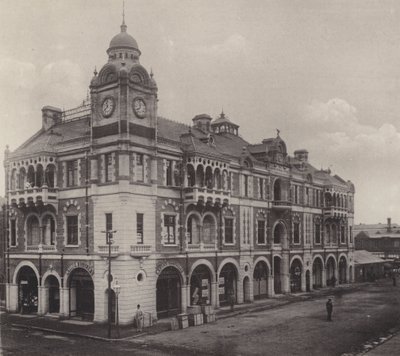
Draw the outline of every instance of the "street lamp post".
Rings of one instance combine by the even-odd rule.
[[[115,316],[116,321],[117,333],[117,338],[121,337],[120,336],[119,327],[119,295],[121,287],[118,283],[118,280],[116,280],[114,287],[114,289],[116,297],[116,318]]]
[[[106,242],[108,246],[108,337],[110,340],[111,336],[111,330],[112,310],[111,282],[112,278],[111,271],[111,246],[113,243],[113,234],[117,231],[106,230],[108,231],[101,231],[106,234]]]

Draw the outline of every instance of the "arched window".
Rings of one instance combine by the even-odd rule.
[[[27,179],[26,188],[31,188],[35,186],[35,171],[33,166],[32,165],[28,167]]]
[[[43,219],[42,221],[43,235],[43,244],[48,245],[55,245],[55,222],[54,218],[50,215],[46,215]]]
[[[54,188],[55,186],[55,166],[51,164],[47,166],[45,172],[45,179],[46,185],[50,188]]]
[[[14,168],[11,173],[10,179],[10,183],[9,188],[11,190],[15,190],[16,188],[16,169]]]
[[[221,189],[222,186],[221,181],[221,174],[219,168],[217,168],[214,173],[214,182],[215,180],[214,187],[217,189]]]
[[[212,216],[208,215],[206,215],[203,220],[203,242],[207,244],[210,244],[215,242],[216,234],[216,225],[215,220]]]
[[[78,211],[76,207],[72,205],[68,208],[68,210],[66,214],[66,223],[67,241],[67,245],[78,245],[79,240],[79,236],[78,215]]]
[[[187,166],[187,183],[189,187],[191,187],[195,186],[196,182],[196,176],[193,165],[189,164]]]
[[[27,245],[31,246],[38,245],[40,242],[40,230],[38,217],[34,215],[32,215],[28,218],[27,223]]]
[[[275,244],[279,244],[283,242],[285,236],[286,230],[284,225],[282,224],[284,223],[279,223],[275,226],[274,233],[274,242]]]
[[[281,183],[279,179],[277,179],[274,184],[274,200],[276,201],[280,201],[282,197],[281,196]]]
[[[206,181],[206,186],[208,189],[212,189],[213,187],[213,177],[212,170],[210,166],[209,165],[206,169],[205,179]]]
[[[194,214],[193,214],[188,217],[187,223],[187,227],[186,231],[187,235],[187,243],[190,244],[199,244],[200,242],[200,222],[198,216]]]
[[[42,187],[44,181],[44,177],[43,166],[40,164],[38,164],[36,168],[36,180],[35,178],[36,186],[38,187]]]
[[[18,181],[18,189],[23,190],[21,189],[25,189],[26,177],[26,171],[24,167],[21,167],[19,174]]]
[[[197,167],[196,174],[196,185],[200,187],[203,187],[204,185],[204,170],[202,165],[198,165]]]

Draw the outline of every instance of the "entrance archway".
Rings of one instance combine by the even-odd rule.
[[[221,306],[228,305],[229,303],[229,296],[233,294],[235,298],[235,304],[237,300],[237,271],[235,266],[231,263],[226,263],[222,269],[219,275],[219,301]]]
[[[211,304],[211,273],[208,267],[204,265],[198,265],[194,270],[191,276],[190,283],[190,305],[207,305]]]
[[[69,308],[70,312],[70,316],[75,317],[73,316],[79,317],[85,320],[93,320],[94,312],[94,286],[92,278],[86,270],[82,268],[75,268],[71,273],[69,280],[69,300],[70,304]]]
[[[336,265],[335,261],[333,257],[329,257],[326,264],[326,271],[327,285],[330,286],[335,286],[336,282],[335,269],[335,265]]]
[[[313,287],[314,289],[319,288],[321,288],[323,284],[323,274],[322,276],[323,268],[323,264],[321,259],[320,258],[316,258],[314,261],[313,266]]]
[[[254,269],[253,278],[253,291],[254,299],[258,299],[267,298],[268,294],[268,277],[269,273],[267,264],[263,261],[259,261],[256,265]]]
[[[177,315],[181,312],[181,279],[179,271],[175,267],[169,266],[164,269],[159,276],[157,280],[156,289],[156,300],[157,316],[159,319]]]
[[[26,314],[33,313],[37,313],[38,309],[38,280],[36,275],[32,268],[28,266],[24,266],[19,270],[17,280],[19,290],[18,295],[18,308],[20,313]]]
[[[46,278],[45,285],[46,289],[47,287],[48,299],[47,297],[48,303],[48,312],[51,313],[59,313],[60,309],[60,293],[59,282],[58,280],[55,276],[51,275]]]
[[[282,293],[281,282],[281,259],[279,256],[275,256],[274,259],[274,293],[276,294],[280,294]]]
[[[301,292],[302,282],[301,284],[302,274],[302,264],[300,260],[298,259],[294,259],[291,265],[290,272],[290,285],[291,293],[296,293]]]
[[[342,256],[339,261],[339,284],[343,284],[347,282],[347,278],[346,274],[347,268],[347,262],[345,257],[343,256]]]

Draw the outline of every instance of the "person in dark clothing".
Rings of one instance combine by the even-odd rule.
[[[327,302],[326,302],[327,318],[328,321],[332,321],[333,304],[331,299],[329,298]]]

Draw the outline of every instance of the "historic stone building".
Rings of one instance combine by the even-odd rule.
[[[137,43],[127,32],[127,26],[123,22],[120,32],[111,41],[107,51],[108,61],[90,82],[90,99],[78,108],[64,111],[47,105],[42,110],[43,124],[41,129],[15,151],[5,153],[6,189],[8,222],[7,271],[7,308],[9,312],[56,313],[64,317],[81,317],[99,322],[107,320],[107,299],[108,247],[106,237],[112,234],[111,257],[112,284],[120,285],[119,306],[121,323],[132,322],[136,303],[159,319],[184,312],[188,305],[200,303],[212,304],[216,308],[227,303],[228,295],[233,294],[238,304],[283,293],[292,293],[353,281],[353,241],[352,237],[354,186],[329,171],[316,169],[308,162],[308,151],[301,149],[290,156],[280,135],[252,145],[239,136],[239,127],[223,113],[215,120],[205,113],[194,117],[192,125],[174,122],[157,115],[158,94],[155,79],[139,62],[141,53]]]

